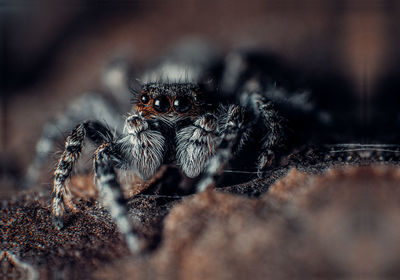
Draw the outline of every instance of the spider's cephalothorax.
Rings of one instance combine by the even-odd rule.
[[[203,191],[213,186],[229,162],[251,140],[255,145],[256,161],[250,164],[262,171],[270,166],[285,143],[284,127],[281,116],[275,108],[273,98],[279,102],[290,103],[290,108],[297,107],[304,111],[306,103],[298,102],[299,98],[293,98],[288,91],[269,82],[268,75],[259,67],[254,71],[254,65],[239,52],[227,56],[225,60],[215,60],[215,52],[189,44],[172,55],[142,76],[140,88],[133,93],[133,106],[123,121],[121,129],[111,130],[99,121],[83,121],[72,130],[65,143],[65,148],[54,173],[52,211],[55,223],[59,229],[63,226],[63,218],[65,206],[72,207],[69,202],[70,192],[65,183],[81,153],[85,139],[91,140],[97,147],[94,158],[95,180],[104,205],[108,208],[119,229],[125,236],[131,251],[138,252],[141,248],[141,243],[130,224],[127,205],[117,175],[117,170],[124,170],[148,181],[163,164],[175,163],[185,175],[191,178],[198,177],[197,191]],[[107,111],[105,107],[93,107],[96,116],[105,116],[94,109]],[[212,86],[209,82],[210,73],[216,75]],[[293,93],[294,96],[303,97],[302,93]],[[90,112],[83,107],[86,114]],[[257,65],[261,63],[256,59]]]

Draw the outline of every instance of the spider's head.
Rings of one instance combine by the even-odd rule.
[[[145,119],[158,118],[169,119],[194,118],[203,113],[207,105],[204,98],[204,94],[200,86],[190,83],[150,83],[142,86],[141,91],[135,96],[134,103],[134,110],[141,114]]]

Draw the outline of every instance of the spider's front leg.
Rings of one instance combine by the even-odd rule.
[[[96,151],[94,165],[97,186],[104,205],[109,211],[119,230],[124,236],[131,252],[135,254],[141,251],[144,247],[137,235],[133,229],[128,214],[127,201],[123,195],[123,190],[117,179],[115,168],[130,170],[135,173],[142,179],[146,180],[151,178],[156,172],[163,162],[164,154],[165,139],[161,132],[157,130],[157,124],[147,120],[143,116],[134,114],[126,117],[123,135],[116,141],[101,145]]]
[[[231,105],[224,114],[223,118],[224,118],[218,143],[218,145],[214,154],[209,160],[205,169],[205,173],[197,185],[197,192],[203,192],[214,185],[217,177],[222,173],[230,159],[233,157],[233,153],[240,149],[241,146],[247,137],[248,129],[245,109],[240,106]]]
[[[87,137],[97,145],[99,145],[103,143],[112,141],[113,137],[112,133],[104,126],[100,122],[87,121],[78,125],[67,138],[65,145],[65,149],[61,157],[58,162],[57,167],[54,173],[54,179],[52,197],[52,213],[55,226],[60,229],[63,227],[63,217],[65,209],[65,205],[72,207],[70,203],[70,193],[69,189],[64,182],[70,177],[74,165],[78,159],[82,150],[85,140]]]
[[[60,139],[62,135],[60,132],[64,132],[73,129],[75,125],[89,119],[93,119],[100,120],[106,123],[111,127],[118,129],[118,127],[121,122],[120,115],[115,105],[107,99],[96,93],[88,93],[73,101],[63,113],[59,115],[53,120],[45,124],[42,132],[40,138],[37,143],[34,159],[28,167],[26,175],[23,184],[26,189],[37,184],[42,169],[47,162],[56,142]]]
[[[139,252],[143,247],[137,235],[133,229],[129,217],[128,212],[127,201],[123,195],[123,191],[117,179],[117,176],[114,167],[120,165],[125,159],[121,158],[121,152],[118,145],[114,143],[107,143],[102,145],[96,150],[94,162],[94,166],[96,182],[103,205],[107,208],[112,218],[116,224],[119,230],[123,235],[131,252],[135,254]]]

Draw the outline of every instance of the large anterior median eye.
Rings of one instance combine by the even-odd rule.
[[[170,108],[170,104],[169,99],[165,96],[158,96],[154,101],[153,105],[154,109],[158,112],[163,113],[167,112]]]
[[[191,102],[189,98],[190,97],[183,96],[181,97],[177,97],[174,101],[173,105],[176,112],[181,113],[182,113],[186,112],[190,110],[192,105],[191,106]]]

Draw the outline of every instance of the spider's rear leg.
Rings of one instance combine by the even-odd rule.
[[[245,116],[246,112],[243,108],[239,106],[231,105],[225,114],[224,121],[221,129],[222,133],[219,140],[219,144],[214,154],[209,160],[205,170],[205,173],[197,185],[196,192],[201,192],[205,191],[214,185],[217,177],[221,174],[232,157],[233,153],[237,151],[246,139],[248,132],[247,120]]]
[[[112,133],[104,126],[98,122],[87,121],[78,125],[67,138],[65,145],[65,149],[61,157],[58,162],[57,167],[54,173],[54,179],[52,197],[52,213],[55,226],[60,229],[63,227],[63,217],[65,209],[65,205],[69,203],[70,192],[68,187],[65,185],[65,181],[70,177],[73,167],[79,157],[86,138],[87,137],[97,145],[99,145],[103,143],[112,141],[113,137]]]
[[[108,210],[112,218],[116,224],[119,230],[124,236],[128,246],[132,253],[138,253],[143,247],[138,236],[133,229],[128,214],[127,201],[123,195],[123,190],[117,179],[117,176],[115,172],[114,165],[121,165],[121,151],[118,150],[120,146],[110,143],[103,144],[96,150],[94,162],[94,167],[96,179],[96,184],[98,188],[100,196],[104,205]]]
[[[264,124],[267,129],[267,133],[263,140],[263,151],[262,151],[258,161],[258,171],[259,175],[268,167],[274,164],[278,160],[276,152],[280,147],[283,143],[284,133],[284,129],[282,123],[282,119],[276,110],[273,109],[271,102],[259,102],[259,108],[261,115],[261,119],[263,120]]]
[[[282,118],[274,108],[271,101],[266,101],[266,98],[261,94],[263,90],[260,82],[258,78],[253,78],[248,80],[245,84],[240,96],[241,104],[250,110],[254,120],[254,124],[261,120],[266,131],[266,134],[263,139],[262,151],[258,161],[258,172],[260,175],[263,170],[272,165],[277,161],[277,157],[276,150],[279,149],[282,144],[284,136],[284,128],[282,124]]]

